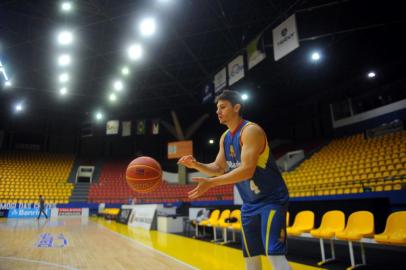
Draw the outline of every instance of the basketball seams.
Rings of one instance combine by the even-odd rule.
[[[157,172],[159,173],[157,174],[161,174],[161,170],[157,170],[159,169],[146,165],[142,164],[137,164],[133,165],[131,167],[131,165],[127,167],[127,170],[133,168],[135,168],[139,166],[149,168]]]
[[[155,160],[151,158],[147,157],[141,157],[134,160],[130,163],[126,170],[125,174],[127,182],[130,187],[134,192],[139,193],[146,193],[151,192],[159,187],[162,183],[162,169],[159,163]],[[147,171],[146,176],[156,173],[157,175],[152,177],[142,178],[143,175],[137,174],[137,169],[143,169]]]

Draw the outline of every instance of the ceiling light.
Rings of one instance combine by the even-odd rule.
[[[154,19],[152,18],[146,18],[141,21],[139,25],[139,29],[141,33],[141,35],[147,37],[151,36],[155,33],[156,29],[156,23]]]
[[[70,64],[71,63],[71,59],[70,55],[66,54],[65,54],[58,56],[58,64],[61,66],[66,66]]]
[[[68,1],[66,1],[62,3],[61,6],[61,10],[65,12],[68,12],[72,10],[72,3]]]
[[[23,105],[21,103],[17,103],[19,104],[16,104],[14,108],[16,112],[21,112],[23,109]]]
[[[66,95],[67,93],[67,88],[66,87],[62,87],[60,90],[60,94],[62,95]]]
[[[241,97],[242,100],[247,100],[248,99],[248,95],[246,94],[242,94]]]
[[[101,120],[103,118],[103,114],[101,112],[97,112],[95,116],[97,120]]]
[[[139,60],[142,56],[142,48],[140,44],[133,44],[127,49],[128,57],[132,60]]]
[[[311,56],[312,61],[316,62],[320,60],[321,56],[319,52],[313,52]]]
[[[117,98],[115,94],[113,93],[112,92],[109,96],[109,100],[112,101],[116,101]]]
[[[118,80],[114,82],[113,85],[114,89],[117,91],[121,91],[123,88],[124,87],[122,82]]]
[[[129,68],[126,66],[125,66],[121,69],[121,73],[124,75],[128,75],[129,73]]]
[[[63,31],[59,33],[57,37],[58,43],[61,45],[68,45],[72,43],[73,41],[73,34],[71,32],[67,31]]]
[[[5,80],[4,86],[7,87],[11,87],[12,85],[11,81],[7,80],[6,82]]]
[[[63,73],[59,75],[59,80],[61,83],[68,82],[69,80],[69,74],[65,73]]]
[[[374,78],[376,75],[376,73],[372,71],[370,72],[369,72],[367,76],[369,77],[367,78]]]

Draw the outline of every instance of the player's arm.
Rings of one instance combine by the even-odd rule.
[[[220,140],[219,145],[219,151],[216,158],[214,162],[206,164],[204,163],[199,162],[192,156],[191,155],[185,156],[180,159],[179,158],[178,164],[181,164],[189,168],[198,170],[199,171],[209,176],[216,176],[224,174],[226,167],[226,163],[224,151],[224,134],[223,134]]]
[[[250,125],[245,128],[241,138],[242,142],[241,163],[239,167],[229,172],[222,175],[211,178],[195,177],[192,180],[198,183],[197,187],[187,193],[190,199],[195,199],[201,196],[211,188],[221,185],[232,184],[251,179],[254,175],[258,159],[264,147],[266,142],[263,130],[258,125]]]
[[[251,179],[254,175],[257,164],[258,159],[263,149],[266,142],[264,134],[262,128],[257,125],[249,125],[243,131],[241,139],[242,143],[241,158],[241,162],[240,166],[233,170],[223,175],[212,178],[211,181],[215,186],[219,185],[232,184]]]

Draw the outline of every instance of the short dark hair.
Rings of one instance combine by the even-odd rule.
[[[220,95],[216,97],[215,101],[216,105],[220,100],[226,100],[230,102],[232,106],[235,106],[236,104],[240,104],[241,108],[240,107],[239,115],[242,116],[243,106],[242,98],[239,92],[226,89],[228,90],[224,90]]]

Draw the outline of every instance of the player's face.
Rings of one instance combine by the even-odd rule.
[[[219,100],[217,103],[217,110],[216,112],[218,116],[219,122],[222,124],[227,124],[228,122],[236,117],[238,117],[238,110],[236,110],[235,105],[233,108],[232,103],[226,100]]]

